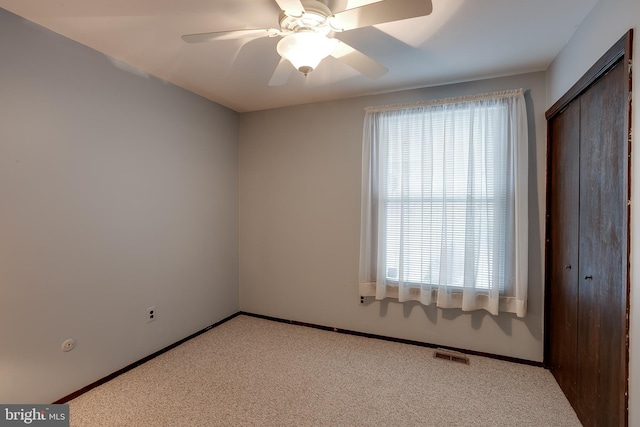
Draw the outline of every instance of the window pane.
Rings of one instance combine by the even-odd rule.
[[[487,290],[497,279],[502,290],[504,279],[496,276],[494,262],[505,253],[494,253],[504,247],[504,224],[496,224],[496,208],[502,209],[506,187],[497,176],[504,162],[500,157],[504,150],[496,145],[504,108],[499,106],[484,108],[456,105],[444,107],[430,107],[391,113],[385,119],[382,128],[383,187],[381,192],[386,218],[386,278],[390,281],[401,281],[406,284],[462,286],[466,284]]]

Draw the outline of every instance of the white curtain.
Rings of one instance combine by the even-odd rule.
[[[374,296],[378,299],[395,298],[401,302],[414,300],[444,308],[460,308],[466,311],[484,309],[496,316],[499,311],[515,313],[522,318],[527,312],[528,214],[528,131],[525,102],[522,89],[469,97],[425,102],[420,104],[366,108],[364,125],[362,179],[362,209],[359,287],[361,296]]]

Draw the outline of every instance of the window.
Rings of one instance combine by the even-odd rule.
[[[485,309],[495,315],[500,311],[516,312],[520,317],[526,315],[527,248],[527,123],[522,90],[432,102],[419,105],[366,109],[363,146],[363,173],[360,293],[365,296],[392,297],[402,301],[415,300],[445,308]]]

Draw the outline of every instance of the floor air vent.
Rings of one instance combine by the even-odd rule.
[[[440,359],[447,360],[458,363],[466,364],[469,365],[470,361],[468,356],[462,353],[441,349],[436,349],[434,352],[434,358]]]

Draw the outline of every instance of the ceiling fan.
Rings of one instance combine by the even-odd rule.
[[[291,71],[290,63],[306,76],[317,67],[322,60],[330,55],[345,63],[369,78],[376,79],[387,73],[388,69],[381,64],[335,37],[342,32],[379,24],[428,15],[432,12],[432,0],[366,0],[364,5],[360,0],[360,6],[349,8],[348,1],[333,0],[332,9],[321,0],[274,0],[281,10],[279,18],[280,28],[246,29],[183,35],[182,39],[188,43],[196,43],[219,40],[266,37],[282,37],[275,48],[282,58],[269,84],[273,86],[284,84],[287,80]]]

